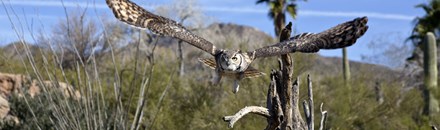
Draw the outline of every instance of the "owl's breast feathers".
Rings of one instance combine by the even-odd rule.
[[[254,68],[248,65],[244,71],[228,72],[226,72],[220,69],[217,69],[217,64],[214,58],[207,58],[205,59],[199,58],[199,61],[210,68],[215,70],[219,70],[221,72],[217,72],[215,73],[220,73],[219,75],[232,78],[232,79],[245,78],[253,78],[265,75],[265,73],[261,72]],[[252,61],[251,59],[251,62],[248,62],[249,65]]]

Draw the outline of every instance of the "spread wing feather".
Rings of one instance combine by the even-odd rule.
[[[146,10],[134,3],[128,0],[106,0],[107,5],[111,8],[116,18],[123,22],[136,27],[144,29],[148,29],[155,33],[160,34],[158,35],[168,36],[180,39],[196,47],[213,55],[217,54],[217,49],[213,44],[206,40],[192,33],[187,29],[181,25],[174,21],[164,17],[156,15]]]
[[[367,24],[368,20],[366,16],[361,18],[357,18],[353,20],[340,24],[325,31],[317,34],[311,33],[305,33],[297,35],[284,42],[279,43],[261,48],[254,51],[255,55],[255,58],[261,57],[265,57],[274,56],[296,52],[312,53],[317,52],[321,49],[334,49],[346,47],[353,45],[359,37],[360,37],[366,32],[368,28]]]
[[[215,69],[216,67],[216,63],[215,59],[211,58],[207,58],[205,59],[199,58],[199,61],[203,63],[205,65],[212,69]]]

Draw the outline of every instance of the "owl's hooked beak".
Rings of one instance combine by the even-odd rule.
[[[227,71],[234,71],[234,72],[237,70],[237,66],[232,64],[228,64],[227,67],[228,68],[223,68]]]

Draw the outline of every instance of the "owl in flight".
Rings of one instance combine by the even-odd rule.
[[[168,36],[182,40],[214,56],[214,58],[208,59],[199,59],[201,62],[215,70],[214,84],[218,84],[223,76],[234,79],[233,93],[236,93],[239,88],[239,81],[244,78],[249,78],[261,76],[263,73],[251,67],[250,65],[254,60],[258,58],[276,56],[295,52],[312,53],[318,52],[321,49],[336,49],[350,46],[355,43],[357,39],[363,35],[368,29],[367,23],[368,21],[367,17],[358,18],[338,25],[320,33],[305,33],[297,35],[285,41],[250,51],[234,50],[229,50],[218,48],[205,39],[194,34],[177,22],[161,16],[153,14],[134,3],[128,0],[106,0],[106,2],[118,20],[135,27],[143,29],[147,29],[157,34],[164,36]]]

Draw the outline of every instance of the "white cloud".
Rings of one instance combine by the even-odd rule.
[[[242,13],[267,13],[267,10],[258,9],[254,8],[246,7],[203,7],[201,8],[205,11],[220,12],[225,12]]]
[[[62,1],[61,0],[57,1],[51,1],[53,0],[48,1],[38,0],[27,1],[21,0],[17,0],[13,1],[9,1],[5,2],[6,5],[10,4],[11,5],[27,6],[31,6],[50,7],[63,7],[63,3],[65,7],[95,7],[99,9],[106,9],[108,8],[106,4],[100,2],[96,2],[96,4],[94,1],[88,2],[74,2],[66,0]]]
[[[299,17],[303,16],[320,17],[354,17],[367,16],[370,18],[384,19],[395,20],[402,20],[409,21],[414,20],[415,16],[400,14],[394,14],[378,12],[353,12],[331,11],[305,10],[299,10],[298,15]],[[252,7],[224,7],[206,6],[201,8],[205,11],[218,12],[244,13],[257,13],[266,14],[268,10],[264,9],[260,9]],[[16,0],[12,1],[7,1],[6,4],[27,6],[58,7],[64,7],[60,0],[34,0],[30,1],[20,0]],[[64,0],[64,6],[70,8],[81,7],[85,7],[101,9],[108,9],[107,5],[103,1],[96,1],[98,0],[87,2],[75,2]],[[149,6],[141,5],[149,10],[155,7],[153,6]]]
[[[313,16],[322,17],[322,16],[329,17],[356,17],[367,16],[370,18],[384,19],[395,20],[401,20],[410,21],[412,20],[416,17],[414,16],[399,14],[395,14],[376,12],[352,12],[332,11],[327,11],[307,10],[300,10],[299,9],[298,14],[299,17],[304,16]],[[246,13],[267,13],[267,10],[247,7],[203,7],[205,8],[201,8],[206,11],[221,12]]]
[[[337,17],[356,17],[367,16],[370,18],[386,19],[397,20],[405,20],[410,21],[414,19],[416,17],[414,16],[413,16],[398,14],[381,13],[377,12],[346,12],[328,11],[323,11],[305,10],[299,10],[298,15],[301,16],[318,16]]]
[[[52,15],[42,15],[34,14],[22,15],[20,14],[16,15],[10,14],[10,16],[8,17],[8,15],[6,14],[0,14],[0,19],[9,19],[9,18],[10,17],[13,20],[18,19],[16,18],[22,19],[26,19],[24,18],[29,19],[55,19],[56,17]]]

